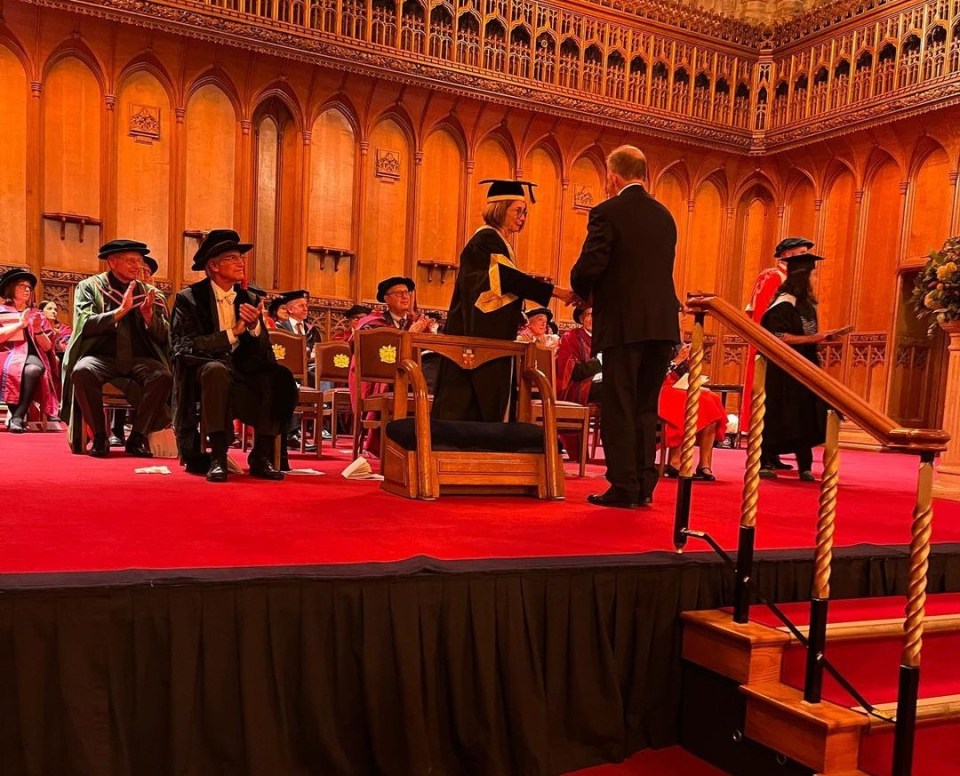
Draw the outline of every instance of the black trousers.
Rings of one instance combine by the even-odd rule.
[[[510,403],[512,387],[512,358],[496,359],[470,370],[462,369],[450,360],[441,357],[439,366],[432,412],[432,417],[445,420],[503,422]]]
[[[75,364],[71,377],[77,402],[85,420],[95,434],[106,434],[106,424],[103,409],[103,384],[122,378],[132,384],[127,391],[127,398],[136,410],[132,431],[144,434],[166,427],[169,423],[169,402],[172,386],[172,374],[163,363],[155,359],[135,358],[129,372],[121,372],[116,368],[115,359],[109,357],[85,356]]]
[[[672,341],[650,340],[611,347],[603,350],[603,409],[601,417],[601,432],[607,468],[606,476],[611,485],[621,490],[626,497],[651,496],[659,479],[655,464],[658,397],[674,348]]]
[[[292,374],[286,367],[274,364],[249,372],[241,372],[224,363],[215,361],[201,365],[198,370],[202,425],[208,434],[233,432],[233,418],[237,417],[246,424],[253,427],[257,436],[277,436],[288,428],[296,405],[298,389]]]

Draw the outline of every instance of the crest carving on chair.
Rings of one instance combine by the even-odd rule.
[[[379,352],[379,357],[381,362],[387,364],[395,364],[397,360],[397,348],[392,345],[385,345],[380,347]]]
[[[472,368],[474,365],[476,359],[475,352],[472,348],[464,348],[462,353],[462,357],[463,363],[466,368]]]
[[[350,363],[350,357],[343,353],[339,353],[333,356],[333,363],[336,368],[343,369],[348,368]]]
[[[278,343],[274,343],[272,346],[273,353],[275,357],[278,361],[283,361],[286,357],[286,348],[282,345]]]

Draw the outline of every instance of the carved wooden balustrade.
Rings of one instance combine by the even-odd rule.
[[[809,141],[825,132],[847,131],[873,119],[891,119],[884,111],[894,94],[899,113],[934,108],[959,98],[955,84],[960,78],[960,4],[955,0],[846,0],[829,3],[771,29],[659,0],[262,0],[26,0],[100,15],[136,13],[143,25],[179,22],[184,33],[272,50],[281,46],[285,56],[325,60],[334,66],[389,74],[398,79],[428,78],[435,88],[480,92],[492,99],[540,103],[551,111],[592,116],[595,120],[693,137],[719,148],[767,152]]]

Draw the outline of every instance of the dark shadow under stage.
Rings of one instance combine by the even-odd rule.
[[[175,469],[171,476],[132,474],[137,463],[119,456],[103,462],[67,455],[59,435],[29,435],[20,441],[0,433],[0,455],[23,490],[0,512],[0,771],[5,774],[265,774],[430,774],[547,775],[620,759],[639,749],[674,744],[679,739],[681,671],[679,611],[730,604],[733,577],[718,557],[692,545],[684,556],[669,551],[675,483],[664,482],[653,510],[631,513],[589,507],[582,497],[603,485],[597,467],[589,480],[568,479],[568,502],[550,505],[522,499],[448,499],[419,505],[382,494],[373,483],[346,482],[337,474],[348,458],[293,458],[295,467],[315,466],[326,475],[259,484],[242,477],[227,486],[208,485]],[[845,452],[840,499],[842,544],[835,554],[832,593],[837,598],[904,593],[914,466],[912,459]],[[779,602],[809,596],[816,489],[787,479],[762,487],[757,580],[762,591]],[[696,485],[693,525],[711,530],[729,548],[736,533],[742,452],[718,450],[716,471],[726,483]],[[960,513],[955,505],[937,501],[930,591],[960,591]]]

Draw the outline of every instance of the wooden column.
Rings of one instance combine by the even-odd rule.
[[[184,248],[185,210],[186,162],[185,119],[186,107],[176,107],[175,112],[175,122],[171,139],[170,159],[173,173],[170,182],[167,277],[173,286],[174,294],[180,288],[183,278]]]
[[[947,451],[940,456],[936,472],[933,494],[937,497],[960,501],[960,403],[955,398],[960,395],[960,321],[941,324],[949,339],[946,383],[944,394],[947,398],[944,409],[943,428],[951,437]]]
[[[101,179],[100,214],[98,214],[102,221],[100,238],[102,243],[114,238],[127,236],[117,234],[118,150],[117,115],[115,109],[117,102],[117,95],[107,94],[104,97],[105,109],[101,131]]]
[[[355,255],[351,268],[351,296],[354,300],[362,301],[361,288],[361,280],[364,255],[362,240],[364,233],[363,229],[366,211],[363,205],[365,198],[370,176],[370,162],[369,151],[370,145],[368,140],[360,140],[359,145],[360,152],[355,189],[357,193],[354,204],[353,221],[353,236]]]
[[[300,227],[299,232],[299,238],[296,244],[296,253],[298,261],[293,282],[295,288],[307,288],[308,270],[307,263],[310,259],[307,252],[310,212],[310,172],[312,131],[305,130],[302,134],[300,205],[298,222]],[[313,296],[314,289],[308,289]],[[316,295],[320,295],[318,288]]]
[[[30,84],[31,98],[27,105],[26,192],[25,212],[27,217],[25,247],[30,268],[39,278],[44,256],[43,245],[43,221],[41,215],[43,211],[43,155],[42,82],[34,81]]]

